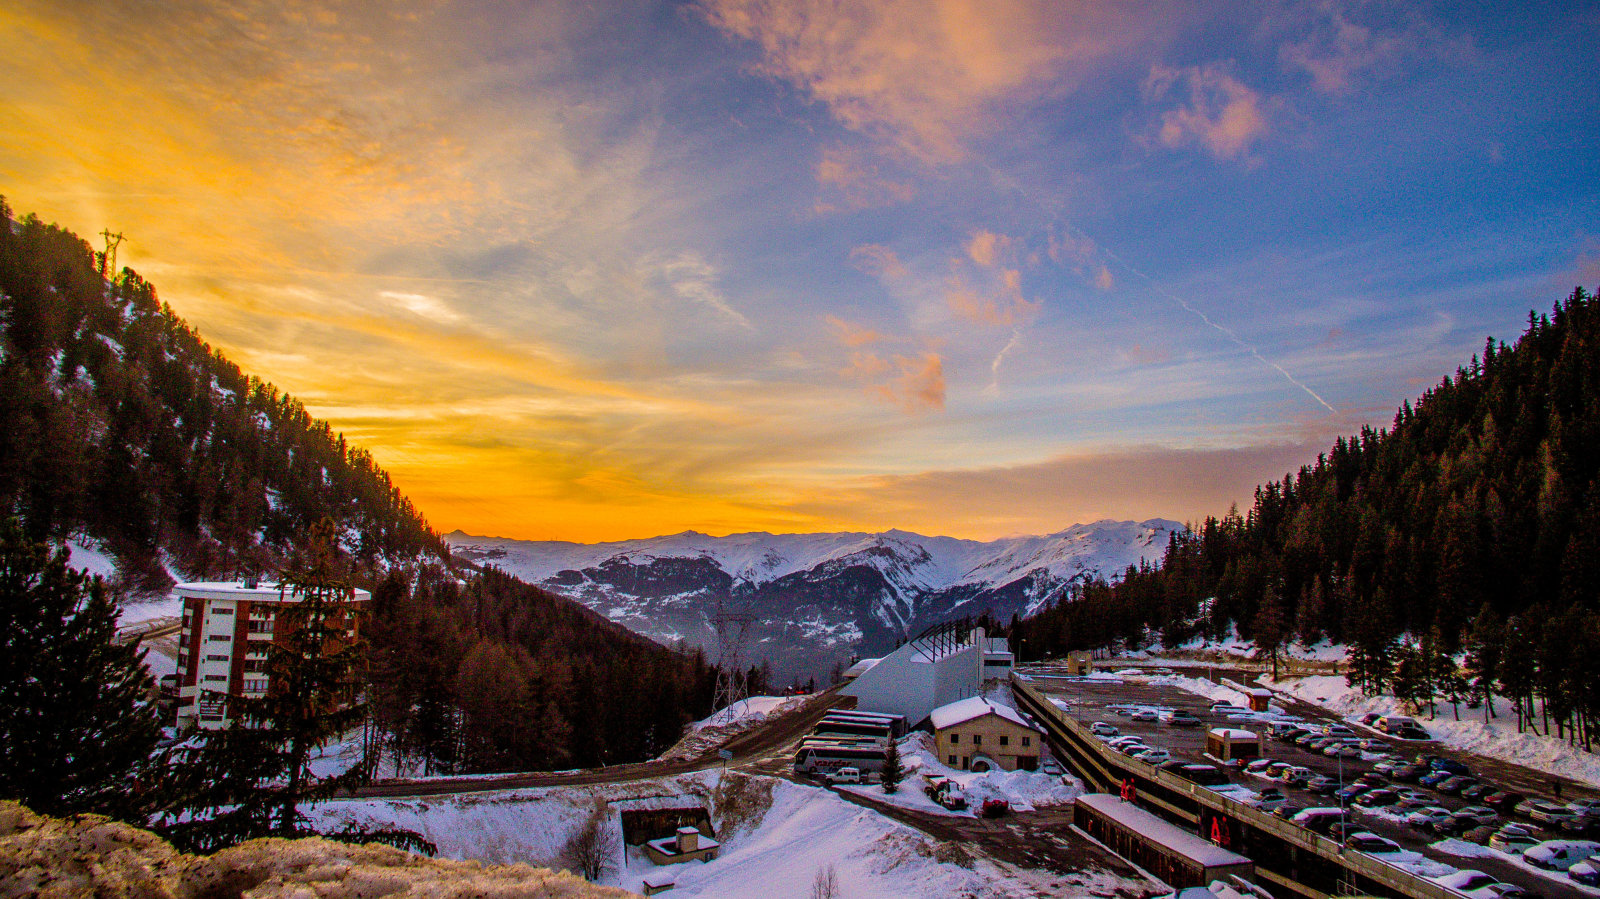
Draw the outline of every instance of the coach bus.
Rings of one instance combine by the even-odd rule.
[[[794,769],[797,774],[817,775],[831,773],[843,767],[855,767],[864,774],[880,772],[883,766],[885,751],[883,743],[875,741],[869,744],[814,740],[809,740],[802,743],[794,758]]]

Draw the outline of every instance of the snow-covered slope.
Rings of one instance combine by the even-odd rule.
[[[796,534],[749,533],[715,537],[691,531],[658,538],[591,544],[478,537],[457,531],[445,537],[457,557],[496,566],[523,579],[582,602],[619,623],[657,639],[715,646],[706,618],[719,604],[749,609],[759,616],[750,642],[757,648],[751,661],[770,660],[781,677],[799,673],[819,674],[837,659],[882,652],[926,626],[956,616],[988,612],[1002,619],[1031,613],[1066,594],[1071,585],[1097,577],[1113,579],[1130,565],[1158,561],[1177,522],[1154,519],[1142,522],[1108,520],[1074,526],[1054,534],[982,542],[904,532]]]

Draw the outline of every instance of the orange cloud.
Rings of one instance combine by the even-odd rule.
[[[868,3],[839,3],[828,0],[703,0],[701,8],[711,23],[729,34],[756,42],[763,51],[759,71],[793,84],[824,105],[844,127],[874,137],[898,152],[931,165],[963,160],[972,139],[992,132],[1012,104],[1073,87],[1096,64],[1149,39],[1152,33],[1165,27],[1163,16],[1131,15],[1122,4],[1076,0],[879,0]]]
[[[1181,105],[1163,112],[1156,138],[1166,147],[1177,148],[1196,143],[1218,159],[1235,159],[1246,155],[1252,144],[1265,136],[1268,130],[1266,103],[1260,94],[1214,65],[1178,68],[1154,66],[1145,84],[1146,94],[1153,100],[1163,100],[1170,92],[1186,96]]]
[[[900,374],[887,384],[880,385],[875,389],[883,398],[897,405],[908,413],[943,410],[945,403],[946,387],[941,356],[935,353],[927,352],[911,357],[896,355],[893,360]]]
[[[967,253],[974,263],[982,267],[989,268],[995,265],[998,254],[1010,246],[1011,240],[1006,236],[983,230],[974,233],[967,245]]]
[[[848,347],[857,347],[882,341],[886,339],[884,335],[877,331],[858,324],[846,321],[828,314],[825,319],[830,326],[834,329],[836,337],[841,344]]]
[[[815,210],[822,213],[888,206],[909,201],[916,193],[909,183],[894,180],[883,174],[879,166],[866,160],[863,153],[837,148],[824,149],[816,168],[816,177],[819,184],[836,192],[837,200],[819,201]]]

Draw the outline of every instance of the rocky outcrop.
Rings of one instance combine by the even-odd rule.
[[[570,874],[521,865],[487,866],[474,862],[431,859],[385,846],[348,844],[324,839],[258,839],[205,857],[181,853],[156,834],[99,816],[59,819],[41,817],[15,802],[0,802],[0,897],[110,897],[132,899],[202,899],[298,897],[325,899],[388,897],[539,897],[545,899],[633,896],[626,891],[594,885]]]

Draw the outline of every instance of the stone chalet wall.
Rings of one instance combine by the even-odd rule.
[[[61,819],[41,817],[15,802],[0,802],[0,897],[106,897],[110,899],[229,899],[247,894],[254,899],[314,896],[324,899],[398,897],[588,899],[621,899],[634,893],[593,885],[571,874],[521,865],[486,866],[473,862],[431,859],[385,846],[348,844],[322,839],[257,839],[206,857],[182,854],[156,834],[98,816]]]

